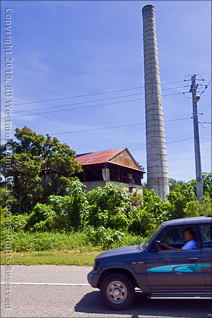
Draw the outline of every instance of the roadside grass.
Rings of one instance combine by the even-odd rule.
[[[83,265],[92,266],[95,258],[100,252],[95,251],[93,252],[70,251],[69,251],[41,251],[37,252],[26,252],[22,253],[18,252],[11,252],[11,261],[10,265],[40,265],[44,264],[53,265]],[[6,252],[2,251],[1,254],[1,265],[6,265]]]
[[[86,241],[86,234],[82,232],[83,233],[77,232],[64,233],[52,232],[31,232],[20,230],[22,231],[9,231],[11,232],[2,231],[1,236],[1,251],[5,250],[6,236],[8,233],[12,238],[10,242],[11,246],[11,250],[15,252],[24,252],[39,251],[56,250],[60,251],[67,250],[78,250],[93,251],[94,247],[90,243]]]
[[[115,238],[116,239],[106,238],[103,241],[101,238],[97,239],[93,242],[92,237],[88,237],[86,231],[78,232],[63,233],[55,232],[31,232],[20,230],[22,231],[1,231],[1,251],[4,251],[6,246],[7,240],[7,234],[10,238],[9,245],[10,243],[10,249],[14,252],[22,252],[43,251],[54,250],[61,251],[65,251],[77,250],[87,252],[99,251],[124,246],[135,245],[141,243],[144,239],[139,236],[133,235],[128,233],[124,233],[120,240]],[[106,246],[105,242],[109,243]]]
[[[9,234],[12,238],[9,243],[10,245],[9,252],[11,256],[11,265],[29,265],[42,264],[65,265],[88,265],[92,266],[95,258],[97,255],[106,250],[123,246],[135,245],[140,243],[144,240],[139,236],[132,235],[128,233],[125,233],[121,240],[112,240],[106,247],[97,240],[95,244],[90,241],[87,235],[86,231],[65,233],[51,232],[30,232],[21,230],[19,231],[1,231],[1,265],[6,265],[6,235]]]

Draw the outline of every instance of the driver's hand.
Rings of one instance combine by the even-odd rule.
[[[164,247],[169,248],[171,246],[166,242],[164,242],[162,243]]]

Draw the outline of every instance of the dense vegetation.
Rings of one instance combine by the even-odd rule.
[[[45,137],[32,131],[30,128],[25,127],[21,130],[17,128],[14,135],[18,141],[9,141],[4,145],[0,146],[0,158],[1,172],[5,179],[2,179],[1,186],[7,189],[12,196],[10,196],[12,213],[30,213],[34,207],[38,202],[47,203],[47,199],[50,194],[63,195],[66,193],[66,189],[69,183],[69,178],[71,175],[82,171],[81,167],[75,160],[75,152],[66,144],[61,144],[56,137],[52,138],[48,135]]]
[[[6,234],[11,233],[13,237],[12,249],[18,251],[25,250],[70,249],[76,247],[81,249],[86,246],[88,250],[92,246],[98,246],[104,249],[120,246],[124,244],[135,244],[141,242],[156,227],[163,221],[180,217],[187,217],[210,213],[211,209],[211,201],[208,191],[205,195],[202,203],[198,202],[191,185],[185,183],[176,185],[175,189],[171,191],[168,197],[169,203],[164,203],[162,199],[156,195],[153,190],[147,190],[145,186],[143,196],[137,193],[129,194],[127,190],[116,185],[110,185],[87,192],[83,184],[78,180],[74,180],[70,182],[66,196],[49,195],[49,204],[37,203],[30,214],[12,214],[10,217],[10,223],[8,227],[7,211],[6,207],[1,208],[1,230],[2,238],[1,249],[4,249],[4,245]]]
[[[211,212],[211,187],[212,173],[203,173],[204,195],[202,202],[198,201],[196,197],[196,184],[195,179],[189,182],[177,181],[170,178],[170,193],[168,197],[168,203],[164,203],[162,199],[156,195],[153,190],[148,190],[144,184],[143,195],[135,192],[131,194],[125,189],[116,185],[109,185],[97,188],[87,193],[84,185],[76,178],[70,178],[71,174],[81,171],[81,167],[76,162],[74,152],[66,145],[61,145],[56,138],[44,137],[33,132],[25,126],[22,130],[16,129],[16,137],[18,141],[1,146],[0,152],[3,178],[1,184],[0,210],[1,214],[1,250],[5,250],[6,235],[12,234],[11,249],[15,251],[35,251],[52,249],[61,250],[79,249],[83,251],[97,248],[104,249],[126,245],[137,244],[146,238],[152,230],[165,220],[202,215]],[[10,149],[11,169],[5,169],[8,149]],[[11,182],[6,182],[9,177],[13,177]]]

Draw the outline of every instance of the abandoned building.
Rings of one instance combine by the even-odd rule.
[[[81,154],[77,155],[75,160],[82,166],[83,172],[77,175],[81,182],[83,182],[86,186],[86,190],[89,191],[99,186],[104,186],[110,184],[116,184],[120,185],[122,184],[131,192],[137,189],[138,192],[142,193],[142,188],[141,179],[143,179],[143,175],[145,172],[139,165],[130,153],[127,148],[120,148],[118,149],[108,150],[95,152],[91,153]]]

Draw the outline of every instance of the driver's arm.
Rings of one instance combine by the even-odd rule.
[[[162,243],[165,248],[172,250],[178,250],[181,248],[177,248],[172,246],[168,243],[166,242],[164,242]]]

